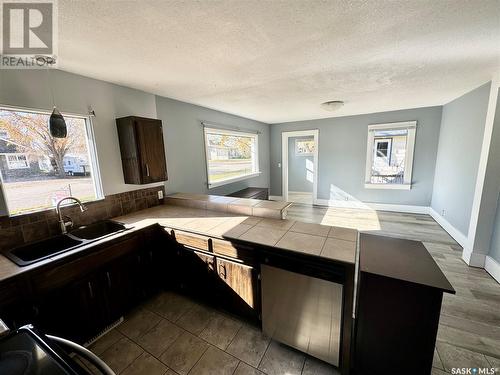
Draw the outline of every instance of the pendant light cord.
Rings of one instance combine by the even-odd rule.
[[[55,101],[54,93],[53,88],[51,82],[50,65],[48,59],[47,60],[47,76],[48,84],[51,96],[53,107],[54,108],[56,108]]]

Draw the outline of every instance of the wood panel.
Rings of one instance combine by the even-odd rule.
[[[156,182],[165,181],[168,179],[162,126],[161,120],[132,116],[116,119],[121,153],[124,178],[125,183],[130,184],[146,184]]]
[[[250,309],[258,310],[260,306],[260,294],[258,291],[258,274],[255,268],[219,258],[216,259],[217,271],[219,277],[234,293],[233,297],[240,306],[239,300],[243,301]]]

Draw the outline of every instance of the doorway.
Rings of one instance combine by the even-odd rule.
[[[282,193],[284,201],[310,205],[315,204],[317,200],[317,182],[318,178],[317,174],[318,166],[318,143],[319,131],[317,130],[311,130],[287,132],[282,132]]]

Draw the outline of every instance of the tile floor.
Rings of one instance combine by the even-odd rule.
[[[172,292],[163,292],[126,317],[124,322],[91,345],[90,349],[104,360],[117,374],[130,375],[300,375],[332,375],[339,374],[336,368],[274,341],[263,335],[259,329],[241,320]],[[88,362],[80,359],[80,363],[93,372],[98,373]]]

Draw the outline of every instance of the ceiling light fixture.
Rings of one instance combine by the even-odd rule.
[[[344,104],[344,102],[339,100],[335,100],[331,101],[328,101],[321,104],[321,107],[326,110],[332,112],[340,109]]]

